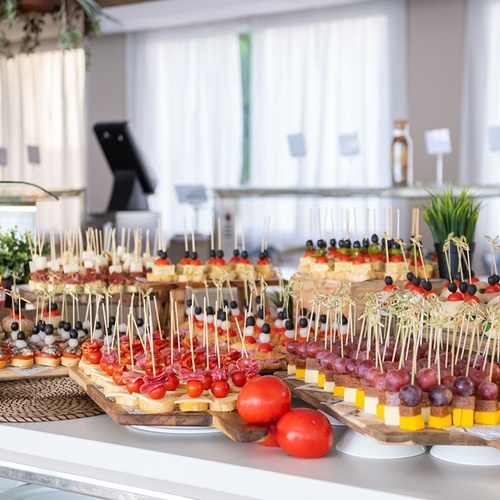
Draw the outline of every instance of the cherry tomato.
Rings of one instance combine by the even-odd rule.
[[[328,263],[328,257],[325,255],[321,256],[316,257],[316,263]]]
[[[332,428],[330,423],[325,415],[317,410],[302,408],[288,410],[278,421],[276,428],[277,440],[280,447],[286,452],[293,456],[300,458],[318,458],[324,456],[330,449],[333,443],[334,438]]]
[[[114,370],[112,377],[115,384],[121,386],[125,385],[125,384],[122,379],[124,368],[123,366]]]
[[[263,352],[269,352],[273,350],[273,346],[271,344],[267,343],[260,343],[258,347],[258,351]]]
[[[223,380],[219,380],[214,382],[213,382],[210,389],[212,394],[217,398],[223,398],[227,396],[230,390],[230,386],[229,383]]]
[[[243,387],[247,381],[245,373],[241,371],[232,372],[231,379],[233,383],[236,387]]]
[[[203,388],[204,390],[208,390],[211,388],[212,384],[212,376],[210,373],[206,373],[203,378],[202,385],[203,383]]]
[[[203,392],[203,385],[201,381],[197,380],[189,380],[186,385],[186,391],[189,397],[194,398],[199,397]]]
[[[268,429],[268,433],[266,437],[258,441],[258,444],[265,446],[272,447],[279,447],[277,436],[276,427],[277,421],[274,421],[263,424]]]
[[[90,351],[88,354],[88,361],[92,364],[99,364],[102,356],[102,352],[100,351]]]
[[[158,400],[164,397],[166,393],[166,386],[167,385],[163,384],[154,388],[149,394],[152,399]]]
[[[125,383],[127,391],[131,394],[135,392],[135,393],[139,393],[140,388],[144,383],[144,379],[140,378],[134,381],[130,380],[127,380],[126,385]]]
[[[244,339],[245,343],[247,343],[251,344],[256,343],[256,341],[255,337],[251,336],[245,336]]]
[[[179,380],[176,375],[172,374],[169,374],[169,376],[165,384],[166,390],[169,391],[175,391],[179,385]]]
[[[357,264],[364,264],[365,262],[365,261],[364,257],[360,256],[353,258],[352,262],[356,265]]]
[[[112,376],[115,370],[115,367],[113,363],[102,363],[102,360],[99,365],[100,365],[100,367],[107,375]]]
[[[237,408],[240,415],[243,419],[250,423],[259,424],[274,420],[282,415],[290,408],[291,400],[291,396],[290,391],[285,383],[280,379],[271,375],[267,375],[254,379],[250,379],[248,383],[242,388],[237,400]]]

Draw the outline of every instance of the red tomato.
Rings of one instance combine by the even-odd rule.
[[[186,385],[186,391],[189,397],[194,398],[199,397],[203,392],[203,385],[201,381],[197,380],[189,380]]]
[[[447,298],[448,301],[462,301],[464,298],[463,294],[457,291],[458,292],[451,293]]]
[[[144,380],[141,378],[138,379],[134,381],[130,380],[129,379],[126,383],[126,387],[127,391],[131,394],[135,392],[135,393],[139,393],[140,387],[144,384]]]
[[[155,388],[149,392],[150,397],[153,399],[157,400],[162,399],[165,395],[167,390],[165,384],[162,384]]]
[[[276,421],[274,421],[263,424],[268,429],[268,433],[266,437],[258,441],[258,444],[265,446],[272,447],[279,447],[276,431]]]
[[[353,258],[352,262],[356,265],[359,264],[364,264],[366,262],[364,257],[360,256]]]
[[[247,381],[245,373],[241,371],[232,372],[231,379],[233,383],[236,387],[243,387]]]
[[[167,392],[168,391],[175,391],[179,385],[179,380],[176,375],[172,374],[169,374],[169,376],[165,384]]]
[[[99,364],[102,356],[102,352],[100,351],[90,351],[88,354],[88,361],[92,364]]]
[[[251,344],[256,343],[256,338],[248,335],[244,337],[245,344],[246,343],[247,343]]]
[[[397,263],[404,262],[404,258],[402,255],[398,254],[396,255],[391,255],[389,258],[389,262],[393,263]]]
[[[213,382],[210,389],[213,395],[217,398],[223,398],[227,396],[230,390],[230,386],[229,383],[223,380],[219,380],[214,382]]]
[[[288,410],[278,421],[276,428],[278,445],[286,452],[293,456],[300,458],[318,458],[324,456],[332,446],[334,438],[332,428],[330,423],[325,415],[317,410],[302,408]]]
[[[124,369],[123,365],[122,367],[114,370],[112,377],[115,384],[121,386],[126,384],[122,381],[122,379]]]
[[[258,350],[260,352],[269,352],[273,350],[273,346],[271,344],[267,343],[261,343],[260,345],[259,343]]]
[[[240,415],[243,419],[250,423],[259,424],[272,421],[284,414],[290,408],[291,400],[291,396],[290,391],[285,383],[280,379],[271,375],[267,375],[256,379],[252,379],[242,388],[237,400],[237,408]]]
[[[321,256],[316,257],[316,263],[328,263],[328,257],[325,255]]]
[[[203,378],[202,385],[203,383],[203,388],[204,390],[208,390],[211,388],[212,384],[212,376],[210,373],[206,373]]]

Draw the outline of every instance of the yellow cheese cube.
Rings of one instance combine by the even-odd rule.
[[[305,379],[305,368],[296,368],[296,372],[295,374],[298,379]]]
[[[377,404],[376,411],[376,417],[380,419],[384,419],[385,409],[385,405],[381,404]]]
[[[425,428],[425,424],[423,416],[420,414],[412,416],[400,416],[400,429],[414,432],[412,431],[417,431],[421,430]]]
[[[333,392],[333,395],[336,397],[343,397],[345,388],[346,387],[342,386],[335,385]]]
[[[319,373],[318,378],[318,382],[317,382],[319,387],[324,388],[325,382],[325,374],[323,373]]]
[[[453,425],[457,427],[463,427],[461,428],[472,427],[474,424],[474,410],[466,408],[452,408],[452,417]]]
[[[428,426],[431,428],[440,429],[444,429],[452,426],[452,418],[451,413],[447,415],[442,417],[432,416],[434,415],[429,415],[428,422]]]
[[[356,393],[355,406],[358,408],[362,408],[364,407],[365,395],[364,391],[360,389],[358,389]]]
[[[481,425],[496,425],[500,423],[500,410],[491,412],[483,411],[474,411],[474,417],[475,423]]]

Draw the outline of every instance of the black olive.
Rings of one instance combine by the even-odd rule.
[[[46,325],[45,326],[44,331],[46,335],[52,335],[54,331],[54,329],[53,325],[49,324],[48,324]]]
[[[361,242],[360,244],[359,240],[355,240],[353,244],[353,248],[361,248]]]
[[[368,239],[369,238],[364,238],[362,241],[362,245],[364,248],[368,248],[370,243]]]
[[[255,324],[255,318],[252,316],[248,316],[246,320],[245,326],[254,326]]]
[[[412,280],[412,284],[415,286],[420,286],[421,282],[421,278],[417,276],[414,276]]]
[[[407,279],[408,281],[412,281],[414,276],[415,275],[411,272],[408,272],[407,275]]]
[[[75,326],[76,329],[78,330],[82,330],[83,328],[83,323],[80,321],[76,321]],[[111,316],[110,319],[110,323],[113,324],[116,322],[116,318],[115,316]]]
[[[102,325],[98,320],[95,325],[95,329],[97,330],[102,329]]]
[[[469,284],[467,288],[467,293],[470,295],[475,295],[477,291],[477,286],[474,284]]]
[[[466,293],[468,289],[468,285],[467,282],[463,281],[459,283],[459,289],[461,293]]]
[[[216,253],[215,249],[211,249],[209,254],[210,258],[215,258],[216,254]]]
[[[11,330],[14,331],[18,330],[19,328],[19,323],[17,321],[13,321],[11,324]]]
[[[195,309],[195,313],[196,315],[200,315],[202,312],[202,308],[200,306],[196,306]]]
[[[25,340],[26,338],[25,332],[21,331],[20,330],[17,334],[17,340]]]
[[[233,299],[230,303],[230,308],[232,309],[236,309],[238,306],[237,302],[234,300]]]
[[[335,238],[331,238],[333,239],[330,239],[330,246],[333,248],[335,248],[337,243]]]
[[[342,315],[342,325],[347,325],[348,321],[347,317],[344,315]]]
[[[68,332],[70,331],[72,327],[70,322],[65,322],[63,327],[64,331]]]
[[[222,259],[224,256],[224,254],[223,249],[222,251],[221,249],[217,251],[217,257]]]
[[[294,325],[292,320],[290,319],[288,319],[285,323],[285,328],[290,331],[294,329]]]
[[[432,284],[430,280],[425,280],[423,281],[422,282],[422,286],[426,292],[432,290]]]
[[[242,258],[247,259],[248,257],[248,252],[245,250],[241,252],[243,253],[241,254]]]
[[[70,338],[75,339],[79,338],[78,337],[78,331],[75,329],[71,329],[69,333]]]
[[[140,327],[144,326],[144,319],[142,318],[137,318],[136,321],[137,326]]]
[[[379,243],[379,238],[377,234],[373,234],[371,237],[371,242],[377,244]]]
[[[192,260],[196,260],[198,257],[198,253],[195,251],[191,253],[191,258]]]
[[[286,315],[284,311],[279,311],[277,317],[280,320],[284,320],[286,317]]]
[[[448,289],[451,293],[455,293],[456,292],[458,288],[455,282],[450,282],[448,285]]]
[[[65,322],[66,321],[62,320],[60,322],[59,320],[58,327],[58,328],[62,328],[60,329],[64,328]]]
[[[33,326],[31,331],[32,333],[32,335],[34,335],[38,334],[40,330],[39,331],[39,327],[35,325],[36,326]]]
[[[236,257],[240,256],[239,255],[239,249],[234,249],[233,251],[233,255]]]
[[[299,319],[299,326],[302,328],[306,328],[308,325],[308,320],[305,318],[303,317]]]
[[[496,279],[494,275],[490,275],[488,278],[488,283],[491,287],[492,286],[496,284]]]
[[[268,323],[264,323],[262,326],[262,333],[267,334],[269,334],[271,330],[271,328],[269,324]]]
[[[213,315],[214,313],[214,308],[212,306],[208,306],[206,309],[206,314],[209,315]]]
[[[327,320],[326,314],[321,314],[319,319],[322,324],[325,324]]]
[[[393,278],[390,276],[385,276],[384,280],[386,285],[392,285],[393,283]]]

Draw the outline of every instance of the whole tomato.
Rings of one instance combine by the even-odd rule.
[[[280,447],[277,440],[276,427],[277,421],[267,422],[268,423],[262,424],[268,429],[268,433],[266,437],[258,441],[259,445],[270,447]]]
[[[280,379],[271,375],[267,375],[254,379],[250,379],[240,392],[237,401],[237,408],[238,412],[243,419],[249,423],[258,424],[269,422],[278,418],[286,412],[290,408],[291,402],[291,396],[290,391],[285,383]]]
[[[288,410],[278,421],[276,428],[277,441],[280,447],[286,452],[293,456],[300,458],[318,458],[324,456],[332,446],[334,438],[332,428],[330,423],[325,415],[317,410],[302,408]]]

